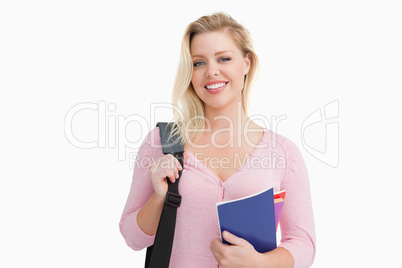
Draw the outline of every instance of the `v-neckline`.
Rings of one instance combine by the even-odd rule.
[[[199,165],[205,170],[213,177],[219,180],[219,182],[224,184],[235,175],[237,174],[244,169],[247,162],[251,161],[252,157],[256,155],[258,149],[265,139],[266,136],[269,130],[265,128],[263,128],[263,134],[258,143],[249,154],[245,160],[240,167],[231,174],[224,180],[223,180],[202,162],[196,158],[194,154],[190,151],[186,149],[183,151],[190,156],[192,158],[196,167]]]

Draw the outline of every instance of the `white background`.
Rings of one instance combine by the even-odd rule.
[[[156,121],[170,120],[169,111],[160,111],[150,118],[150,103],[170,102],[171,90],[178,63],[181,38],[187,24],[201,16],[217,11],[224,11],[248,28],[253,38],[261,63],[260,77],[252,92],[250,115],[259,115],[267,117],[285,115],[287,119],[278,124],[276,131],[295,141],[304,156],[309,171],[317,234],[317,255],[313,267],[394,267],[400,263],[401,218],[400,211],[401,150],[400,101],[402,62],[402,10],[398,1],[271,1],[265,3],[254,1],[155,1],[2,1],[0,5],[0,109],[1,123],[0,214],[0,267],[143,267],[145,251],[135,252],[126,246],[118,230],[118,224],[131,182],[132,171],[129,156],[135,154],[136,148],[117,148],[112,141],[122,145],[140,143]],[[339,158],[339,166],[331,167],[309,154],[301,139],[303,121],[312,113],[334,101],[339,101],[339,136],[329,142],[339,141],[339,151],[330,151],[332,160]],[[86,110],[76,114],[70,127],[77,138],[83,141],[93,141],[107,134],[108,140],[101,141],[96,148],[86,149],[73,145],[65,135],[65,119],[71,108],[82,103],[110,105],[106,113],[110,121],[100,120],[107,128],[98,129],[98,110]],[[325,143],[325,132],[321,125],[308,135],[314,146]],[[113,127],[112,122],[120,122],[120,127]]]

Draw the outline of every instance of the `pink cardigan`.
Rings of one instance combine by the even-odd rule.
[[[258,145],[240,168],[224,182],[197,159],[190,151],[186,151],[188,158],[184,164],[184,168],[179,185],[179,192],[182,196],[182,202],[177,212],[176,228],[170,263],[170,267],[200,267],[204,268],[219,267],[210,250],[210,244],[212,240],[219,237],[215,202],[240,198],[273,186],[275,192],[282,190],[287,191],[284,207],[280,218],[281,240],[278,246],[288,249],[294,258],[294,267],[308,267],[312,265],[315,255],[315,231],[308,176],[302,156],[295,144],[289,140],[264,128],[264,134]],[[159,127],[155,127],[147,136],[138,151],[134,170],[131,189],[120,222],[120,231],[128,246],[135,250],[141,250],[153,244],[154,236],[147,235],[140,229],[136,221],[137,213],[153,193],[150,175],[147,167],[152,160],[163,155],[160,145]]]

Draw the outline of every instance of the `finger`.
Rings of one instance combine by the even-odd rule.
[[[167,170],[165,170],[165,174],[168,179],[173,183],[175,182],[176,176],[173,170],[171,169]]]
[[[179,177],[179,173],[176,167],[174,167],[167,170],[168,175],[169,173],[170,180],[173,184],[175,180]]]
[[[175,179],[179,178],[179,171],[183,170],[182,169],[182,167],[180,163],[177,158],[170,154],[168,154],[169,160],[170,158],[172,168],[174,172],[174,175]]]
[[[222,259],[222,255],[215,249],[214,248],[210,248],[211,252],[216,260],[217,261],[218,261],[219,263],[220,259]]]
[[[173,154],[168,154],[169,156],[172,160],[174,164],[178,170],[182,170],[182,167],[180,163],[177,158],[172,155]]]
[[[157,167],[157,163],[159,163],[159,160],[158,159],[154,159],[149,165],[148,167],[150,172],[153,173],[155,172]]]
[[[186,153],[183,153],[184,162],[186,162],[188,157]]]
[[[222,244],[220,240],[221,239],[215,239],[211,241],[210,249],[213,254],[214,254],[215,258],[220,257],[221,257],[221,245],[219,244]]]
[[[223,238],[228,242],[233,245],[244,246],[247,241],[241,238],[236,236],[225,230],[222,234]]]

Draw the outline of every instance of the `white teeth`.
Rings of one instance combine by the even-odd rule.
[[[219,84],[209,85],[208,84],[207,89],[214,89],[225,86],[226,83],[217,83]]]

